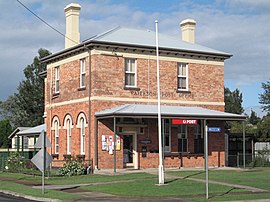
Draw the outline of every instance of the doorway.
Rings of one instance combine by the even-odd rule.
[[[138,159],[137,150],[137,135],[135,134],[126,134],[124,135],[123,136],[123,143],[124,157],[123,155],[124,167],[127,168],[131,168],[138,169],[138,162],[137,157]]]

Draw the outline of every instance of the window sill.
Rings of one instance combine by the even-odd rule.
[[[86,87],[82,87],[78,88],[78,91],[81,91],[86,90]]]
[[[124,90],[133,90],[140,91],[140,88],[136,87],[126,87],[125,85]]]
[[[176,92],[178,93],[182,93],[191,94],[191,91],[178,89]]]
[[[85,160],[85,155],[76,155],[76,158],[79,160]]]
[[[164,153],[164,157],[172,157],[170,158],[174,159],[174,157],[179,157],[177,158],[186,157],[189,159],[192,157],[196,158],[199,157],[204,157],[204,154],[199,154],[198,152],[198,154],[186,152],[180,153],[182,152],[167,152],[169,153]]]
[[[51,154],[52,158],[55,159],[55,158],[58,159],[59,158],[59,154]]]
[[[64,154],[63,156],[65,160],[71,160],[71,154]]]
[[[60,94],[58,91],[57,93],[53,93],[52,98],[53,99],[58,98]]]

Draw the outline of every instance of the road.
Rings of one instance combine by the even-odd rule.
[[[35,202],[35,201],[22,198],[23,197],[17,197],[1,193],[0,194],[0,201],[3,202]]]

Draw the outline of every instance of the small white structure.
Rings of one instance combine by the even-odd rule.
[[[10,135],[8,138],[12,139],[12,149],[34,149],[34,145],[36,140],[38,139],[39,135],[42,131],[42,130],[46,131],[46,126],[47,125],[43,124],[35,127],[19,127],[14,130]]]
[[[255,145],[255,155],[256,157],[261,156],[265,157],[265,160],[266,158],[269,162],[270,160],[270,142],[256,142]]]

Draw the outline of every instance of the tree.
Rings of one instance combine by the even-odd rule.
[[[264,111],[270,112],[270,81],[265,82],[267,83],[262,83],[262,87],[264,90],[265,91],[261,94],[259,94],[259,103],[263,105],[262,107]]]
[[[9,120],[1,120],[0,123],[0,147],[3,148],[8,148],[11,142],[9,138],[8,140],[8,136],[12,133],[12,128],[10,124]]]
[[[258,123],[257,128],[258,126],[258,131],[257,140],[260,141],[270,141],[270,116],[266,116]]]
[[[260,120],[260,119],[257,115],[255,111],[251,110],[251,114],[248,120],[249,123],[253,125],[257,125],[257,124]]]
[[[230,113],[241,114],[245,111],[244,110],[242,106],[243,99],[242,98],[242,93],[237,89],[233,91],[232,91],[228,88],[225,87],[224,89],[225,107],[225,111]]]
[[[48,50],[44,49],[38,49],[38,56],[34,57],[32,64],[27,66],[24,70],[25,80],[21,81],[17,89],[19,91],[11,96],[9,96],[7,100],[1,103],[0,107],[4,118],[9,119],[15,127],[22,126],[34,126],[39,125],[43,123],[43,118],[42,118],[44,111],[44,83],[43,78],[39,77],[41,72],[45,71],[46,65],[40,63],[40,59],[51,54]]]

